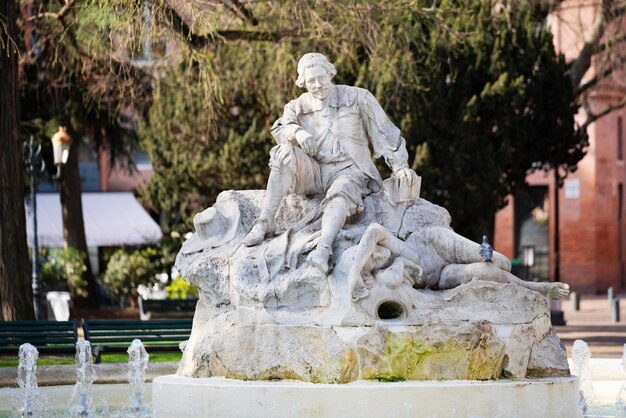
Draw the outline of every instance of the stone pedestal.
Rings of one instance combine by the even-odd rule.
[[[457,381],[437,382],[433,381],[389,382],[359,381],[343,384],[316,384],[293,381],[242,381],[223,378],[193,378],[171,375],[156,378],[153,382],[153,409],[155,418],[175,417],[317,417],[439,417],[443,418],[498,417],[534,418],[539,417],[577,417],[578,386],[576,377],[551,378],[515,381]]]

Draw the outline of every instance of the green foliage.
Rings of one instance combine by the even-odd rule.
[[[347,5],[340,2],[320,1],[305,5],[301,2],[288,2],[279,10],[265,3],[248,4],[256,16],[262,17],[259,30],[296,25],[307,29],[298,39],[267,42],[210,43],[202,48],[190,47],[190,58],[169,71],[156,87],[153,106],[140,134],[157,171],[143,195],[165,218],[162,226],[189,225],[194,213],[211,204],[219,190],[234,188],[264,188],[267,173],[267,151],[272,141],[268,132],[273,121],[281,114],[282,105],[302,92],[294,86],[297,59],[307,50],[325,52],[338,67],[337,83],[356,84],[372,91],[406,137],[413,168],[423,177],[422,196],[451,210],[454,228],[460,233],[474,239],[491,230],[495,212],[505,204],[505,197],[524,186],[527,173],[559,165],[564,172],[573,171],[587,144],[585,134],[577,129],[574,119],[577,110],[563,57],[555,53],[549,28],[544,25],[546,16],[523,2],[505,2],[448,0],[440,2],[363,2]],[[204,61],[221,85],[219,100],[207,103],[202,85],[207,81],[189,71],[203,54],[211,59]],[[202,36],[203,32],[191,30],[192,35]],[[210,24],[209,32],[220,29]],[[208,113],[205,106],[216,108]]]
[[[74,365],[76,360],[74,355],[69,355],[65,356],[40,354],[37,364],[41,366]],[[149,358],[149,363],[166,362],[179,362],[182,356],[182,352],[179,350],[174,352],[160,351],[151,352]],[[116,353],[106,353],[106,352],[101,355],[102,363],[128,363],[128,354]],[[5,367],[17,367],[19,364],[19,359],[14,355],[9,356],[0,356],[0,368]]]
[[[156,174],[140,193],[161,217],[161,225],[166,232],[185,233],[191,226],[192,215],[210,205],[221,190],[232,188],[263,188],[268,174],[267,160],[272,141],[268,130],[286,102],[302,93],[294,84],[297,60],[304,52],[317,51],[327,54],[339,70],[335,82],[360,86],[371,90],[406,137],[412,165],[423,178],[422,196],[451,210],[454,229],[474,240],[490,230],[496,210],[504,205],[506,196],[523,187],[527,173],[559,165],[563,173],[574,170],[587,145],[585,133],[577,128],[573,116],[578,110],[563,58],[555,53],[549,29],[545,26],[547,9],[528,2],[480,0],[471,2],[456,0],[431,1],[375,0],[344,2],[331,0],[268,2],[244,2],[241,8],[231,8],[224,3],[110,0],[79,0],[70,13],[72,24],[47,19],[37,20],[39,33],[69,33],[56,48],[45,48],[46,63],[59,62],[53,74],[85,87],[80,97],[110,115],[117,115],[116,110],[131,103],[143,119],[139,124],[140,143],[149,153]],[[154,50],[150,61],[138,63],[148,45]],[[172,258],[166,244],[163,258]]]
[[[166,288],[166,295],[167,299],[185,299],[193,297],[197,297],[197,289],[194,287],[186,283],[184,279],[180,276],[177,276]]]
[[[48,290],[61,289],[67,289],[73,294],[81,296],[85,295],[87,283],[82,277],[86,269],[85,263],[86,255],[82,252],[72,248],[64,249],[58,248],[42,249],[44,260],[41,265],[41,278],[43,282]]]
[[[431,53],[421,63],[421,81],[428,89],[408,99],[413,104],[410,113],[411,122],[404,131],[411,138],[410,149],[415,155],[413,166],[423,177],[423,196],[451,210],[454,229],[475,240],[490,230],[496,210],[504,206],[506,197],[524,185],[526,176],[530,171],[560,166],[565,172],[575,170],[577,162],[583,157],[587,143],[585,133],[577,130],[574,116],[577,111],[564,58],[555,53],[549,28],[542,24],[544,17],[534,15],[530,5],[524,2],[504,2],[500,8],[486,1],[470,3],[448,1],[442,3],[439,11],[445,18],[447,26],[433,26],[422,40],[430,44]]]
[[[203,107],[201,82],[187,84],[182,74],[184,67],[179,67],[157,85],[154,101],[146,121],[142,121],[139,132],[142,146],[149,154],[155,174],[141,193],[151,206],[161,214],[161,226],[167,232],[181,227],[181,232],[187,232],[180,226],[189,225],[194,214],[209,206],[222,189],[264,188],[268,172],[266,165],[270,146],[268,128],[258,126],[257,116],[250,118],[256,109],[233,105],[220,121],[220,127],[213,133],[211,127],[211,117]]]
[[[158,255],[155,249],[149,247],[142,249],[117,249],[111,256],[108,261],[107,268],[102,277],[103,282],[111,288],[116,295],[121,296],[130,296],[133,298],[137,298],[137,286],[141,284],[148,285],[154,284],[157,281],[156,274],[160,272],[157,261]]]

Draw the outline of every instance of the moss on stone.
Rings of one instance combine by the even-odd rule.
[[[362,367],[361,378],[366,379],[388,381],[417,380],[485,379],[493,379],[499,376],[501,364],[500,350],[490,351],[482,344],[472,350],[460,347],[453,342],[442,344],[430,344],[412,333],[390,333],[386,334],[385,347],[379,362]]]

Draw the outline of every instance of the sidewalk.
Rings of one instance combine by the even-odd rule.
[[[613,323],[611,313],[610,305],[606,295],[597,296],[593,295],[582,295],[580,299],[580,311],[572,311],[569,299],[563,300],[561,308],[565,315],[566,325],[554,327],[566,348],[568,357],[571,357],[571,350],[573,342],[577,339],[584,340],[590,347],[592,358],[621,358],[626,344],[626,295],[618,295],[620,302],[620,311],[621,317],[619,323]]]

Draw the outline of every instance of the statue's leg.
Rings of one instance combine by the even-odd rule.
[[[320,164],[321,183],[324,187],[326,196],[322,204],[323,211],[321,236],[316,248],[309,256],[308,260],[322,271],[327,272],[329,268],[328,263],[329,259],[332,254],[332,244],[339,231],[344,225],[348,216],[358,213],[363,207],[362,195],[367,189],[368,178],[350,159],[342,162],[329,164]]]
[[[367,296],[367,290],[362,278],[362,271],[372,256],[377,245],[384,240],[386,235],[390,235],[389,231],[379,224],[373,223],[368,226],[361,239],[357,247],[356,254],[348,275],[348,288],[354,302]]]
[[[505,276],[505,272],[492,263],[480,262],[467,264],[449,264],[442,269],[438,285],[439,289],[448,289],[456,287],[462,284],[467,283],[474,279],[480,279],[503,283],[509,282]]]
[[[379,270],[374,273],[376,280],[391,289],[395,289],[402,284],[405,278],[407,263],[411,262],[401,257],[396,257],[390,266],[384,269]]]
[[[426,230],[429,239],[439,255],[450,264],[466,264],[471,263],[483,261],[479,254],[479,244],[472,241],[456,233],[451,229],[439,227],[434,227]],[[507,257],[500,253],[494,251],[492,259],[494,264],[504,271],[511,271],[511,264]]]
[[[298,148],[290,144],[280,144],[271,149],[270,156],[270,164],[271,171],[268,181],[265,201],[259,217],[256,221],[252,229],[244,239],[243,242],[245,246],[254,246],[264,241],[265,235],[274,231],[274,218],[283,197],[291,191],[295,191],[298,187],[298,170],[301,170],[304,177],[314,177],[314,170],[320,170],[312,165],[316,164]]]
[[[565,297],[569,294],[569,285],[559,282],[535,282],[525,281],[520,279],[509,272],[501,269],[492,263],[480,262],[479,263],[463,264],[451,264],[447,266],[442,270],[438,288],[445,289],[452,288],[468,282],[474,279],[515,284],[520,286],[543,294],[553,299],[561,299]]]
[[[307,259],[324,273],[329,270],[328,261],[332,253],[332,244],[339,231],[344,225],[350,210],[350,203],[344,198],[340,196],[336,196],[326,204],[322,218],[322,225],[321,236],[318,242],[316,249],[310,253]]]

